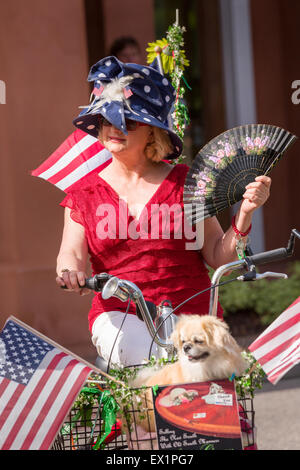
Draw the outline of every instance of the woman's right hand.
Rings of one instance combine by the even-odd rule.
[[[68,270],[61,272],[61,275],[56,277],[56,281],[57,285],[61,287],[65,287],[67,292],[77,292],[81,295],[85,295],[90,294],[91,290],[83,287],[85,283],[87,276],[85,272],[73,270]]]

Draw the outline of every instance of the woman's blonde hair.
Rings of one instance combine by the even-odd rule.
[[[158,162],[165,158],[173,152],[173,146],[167,131],[160,128],[153,126],[149,126],[151,127],[152,141],[147,144],[145,148],[145,154],[147,158],[153,161]],[[102,127],[100,126],[98,137],[101,143],[103,144],[102,139]]]
[[[153,161],[158,162],[165,158],[173,152],[173,146],[167,131],[157,127],[151,126],[153,139],[150,143],[147,144],[145,150],[145,154],[147,158]]]

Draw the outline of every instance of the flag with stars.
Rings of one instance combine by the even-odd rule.
[[[89,365],[43,336],[14,317],[9,317],[0,335],[0,450],[46,450],[50,448],[71,407],[92,369]]]

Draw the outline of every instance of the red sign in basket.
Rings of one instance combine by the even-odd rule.
[[[155,398],[155,412],[166,422],[173,427],[193,433],[208,436],[213,436],[222,438],[241,439],[241,432],[236,394],[234,384],[228,380],[219,381],[176,385],[165,387],[159,387],[159,392]]]

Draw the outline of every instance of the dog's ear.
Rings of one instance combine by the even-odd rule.
[[[234,338],[232,336],[229,331],[229,327],[224,321],[214,317],[213,324],[213,329],[212,333],[213,337],[213,341],[216,346],[221,349],[225,349],[228,353],[233,354],[238,353],[240,349]]]
[[[240,354],[240,349],[237,343],[230,333],[227,331],[223,338],[223,342],[224,348],[228,353],[233,354]]]

